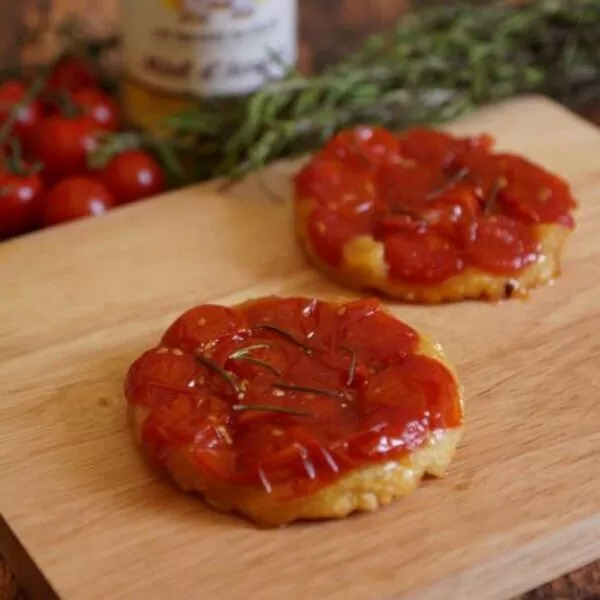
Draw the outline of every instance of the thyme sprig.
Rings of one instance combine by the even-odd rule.
[[[232,406],[232,409],[237,412],[257,411],[258,412],[268,412],[284,414],[293,416],[310,417],[316,416],[310,412],[281,406],[269,405],[258,405],[260,404],[251,405],[237,404]]]
[[[265,330],[270,331],[275,333],[296,345],[303,349],[307,354],[311,354],[315,350],[297,338],[291,333],[285,330],[273,325],[269,324],[260,324],[253,327],[252,328],[253,331],[261,330]]]
[[[279,382],[272,383],[272,387],[284,391],[289,391],[319,395],[325,396],[338,399],[342,398],[343,393],[339,391],[329,390],[325,389]]]
[[[280,157],[294,155],[316,148],[341,128],[359,123],[376,123],[395,128],[421,123],[440,123],[470,111],[482,104],[529,92],[544,93],[575,107],[600,95],[600,45],[598,41],[599,0],[541,0],[517,5],[499,4],[478,8],[462,4],[442,5],[404,17],[391,33],[370,38],[363,49],[316,76],[306,76],[292,71],[283,80],[271,82],[247,98],[211,102],[204,100],[192,108],[169,119],[168,125],[176,138],[192,142],[194,163],[199,166],[195,174],[198,179],[222,175],[236,179]]]
[[[280,371],[267,362],[255,357],[250,354],[253,350],[269,348],[269,344],[254,344],[256,345],[247,346],[231,353],[228,357],[229,360],[241,360],[255,364],[266,369],[276,376],[280,376],[281,375]]]
[[[230,385],[236,394],[236,395],[240,393],[240,390],[237,382],[232,374],[227,371],[219,365],[214,361],[203,355],[197,352],[195,355],[196,360],[218,375],[222,379],[229,385]]]

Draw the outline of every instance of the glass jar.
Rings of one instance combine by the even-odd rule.
[[[123,43],[124,79],[122,94],[126,114],[132,124],[153,130],[159,130],[164,117],[182,110],[202,98],[227,98],[251,93],[270,79],[281,77],[288,67],[294,66],[297,58],[297,0],[121,0]]]

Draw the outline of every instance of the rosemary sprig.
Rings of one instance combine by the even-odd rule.
[[[236,381],[233,376],[215,362],[199,353],[196,353],[195,356],[196,360],[221,377],[226,383],[230,385],[236,394],[236,395],[240,393],[240,391]]]
[[[311,417],[315,417],[313,413],[286,407],[271,405],[249,405],[237,404],[232,406],[232,409],[237,412],[254,411],[279,413],[294,416]]]
[[[599,0],[540,0],[527,3],[505,3],[476,8],[463,4],[447,3],[404,17],[391,33],[370,38],[364,48],[313,78],[292,71],[283,80],[270,82],[256,93],[241,99],[205,101],[170,119],[169,124],[174,137],[194,143],[192,154],[200,178],[222,175],[235,179],[280,157],[295,155],[317,147],[339,129],[359,123],[377,123],[393,128],[401,128],[412,124],[443,122],[472,110],[481,104],[529,92],[544,93],[575,107],[600,94],[600,46],[598,42]]]
[[[257,344],[242,348],[232,353],[228,357],[229,360],[242,360],[256,364],[266,369],[277,376],[281,375],[280,371],[268,363],[249,354],[252,350],[269,348],[269,344]]]
[[[234,360],[245,357],[251,352],[255,350],[261,349],[265,349],[271,347],[267,344],[256,344],[252,345],[246,346],[235,351],[231,353],[228,357],[228,359]]]
[[[293,391],[303,393],[311,393],[317,395],[321,395],[339,399],[341,398],[343,394],[337,391],[298,385],[283,383],[274,383],[273,386],[276,389],[287,391]]]
[[[314,349],[295,337],[292,333],[273,325],[269,324],[260,324],[253,327],[252,326],[252,330],[265,330],[270,331],[276,333],[289,341],[303,349],[307,354],[311,354],[314,350]]]
[[[501,178],[496,178],[493,182],[489,193],[485,201],[483,208],[483,213],[491,213],[495,207],[497,200],[499,192],[502,186],[502,182]]]
[[[467,167],[463,167],[446,180],[440,187],[434,190],[427,195],[427,200],[432,200],[440,196],[446,192],[450,190],[456,185],[468,177],[470,171]]]
[[[351,363],[349,368],[348,377],[346,383],[347,386],[351,386],[354,381],[355,376],[356,372],[357,360],[357,354],[355,350],[346,345],[342,345],[342,348],[346,350],[347,352],[351,353]]]

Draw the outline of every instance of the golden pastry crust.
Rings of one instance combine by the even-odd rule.
[[[559,224],[546,224],[533,227],[535,237],[540,244],[539,259],[518,273],[510,276],[496,275],[472,266],[438,284],[424,285],[398,281],[389,277],[384,254],[384,245],[369,235],[358,236],[348,241],[343,248],[343,263],[338,267],[333,267],[320,259],[311,244],[307,232],[308,220],[315,202],[309,197],[296,200],[296,229],[301,245],[312,262],[330,277],[348,287],[365,291],[375,290],[389,297],[409,302],[434,303],[483,298],[494,300],[515,296],[526,296],[529,291],[538,286],[552,281],[560,274],[562,250],[571,229]]]
[[[357,511],[374,511],[398,498],[412,493],[425,475],[440,477],[445,475],[464,430],[462,426],[432,432],[423,446],[396,459],[368,465],[350,472],[312,494],[282,501],[261,489],[225,484],[216,487],[214,480],[208,480],[197,467],[189,447],[184,447],[174,452],[167,461],[165,469],[182,490],[200,493],[212,507],[222,512],[234,512],[247,516],[263,526],[274,527],[301,520],[341,519]],[[433,358],[443,364],[450,372],[456,381],[461,415],[464,411],[463,396],[455,371],[446,359],[439,345],[421,337],[418,354]],[[130,422],[138,445],[145,451],[141,439],[142,428],[150,410],[143,405],[129,404]]]

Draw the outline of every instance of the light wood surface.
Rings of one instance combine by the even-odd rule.
[[[460,132],[492,132],[502,147],[520,152],[569,178],[581,203],[576,230],[568,246],[563,275],[554,286],[538,290],[527,300],[491,304],[470,302],[437,307],[393,305],[394,313],[439,338],[457,367],[466,391],[468,429],[447,479],[427,482],[415,495],[375,514],[332,523],[302,525],[274,531],[258,530],[239,518],[214,514],[195,498],[180,493],[145,467],[127,429],[121,383],[128,365],[178,313],[198,302],[233,302],[262,294],[349,295],[307,265],[290,234],[291,204],[266,198],[256,177],[224,195],[213,185],[190,188],[92,220],[43,232],[0,246],[0,511],[26,551],[62,599],[202,598],[399,598],[506,598],[600,557],[600,412],[600,134],[597,129],[542,98],[526,98],[488,109],[452,128]],[[272,189],[289,196],[288,177],[293,165],[276,165],[263,177]],[[9,551],[6,525],[0,524],[0,553]],[[13,553],[6,556],[23,573],[26,568]]]

